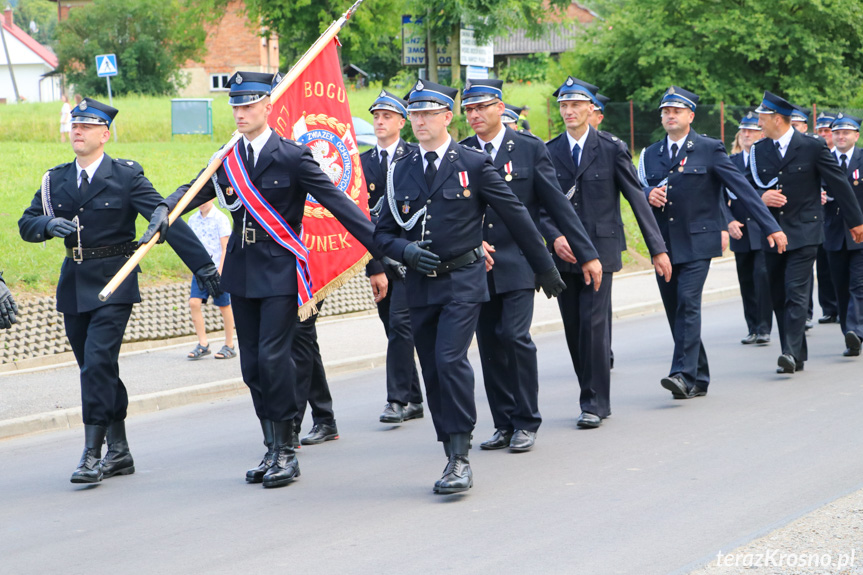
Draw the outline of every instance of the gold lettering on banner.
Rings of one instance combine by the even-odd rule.
[[[302,242],[307,246],[310,251],[325,252],[331,252],[354,247],[349,240],[349,233],[345,232],[320,236],[305,235]]]

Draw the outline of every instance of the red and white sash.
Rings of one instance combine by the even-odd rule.
[[[223,166],[230,182],[247,211],[251,214],[258,224],[280,245],[292,253],[296,259],[298,290],[298,307],[311,300],[313,296],[312,281],[308,261],[309,251],[303,243],[300,235],[296,234],[277,211],[268,203],[251,181],[240,155],[240,145],[241,139],[223,159]]]

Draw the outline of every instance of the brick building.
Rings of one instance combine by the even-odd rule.
[[[183,97],[204,97],[228,90],[227,81],[237,69],[273,73],[279,69],[279,48],[277,35],[261,36],[262,28],[249,20],[245,12],[245,4],[243,0],[232,0],[228,5],[222,18],[214,24],[207,26],[206,53],[201,61],[187,61],[181,70],[189,75],[189,84],[179,93]],[[69,10],[87,5],[92,0],[49,0],[58,4],[58,18],[62,21],[68,16]]]

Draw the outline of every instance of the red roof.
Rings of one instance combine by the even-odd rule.
[[[1,17],[3,29],[21,42],[34,53],[41,58],[50,66],[55,69],[58,65],[58,57],[46,47],[42,45],[20,28],[12,22],[6,23],[5,13]]]

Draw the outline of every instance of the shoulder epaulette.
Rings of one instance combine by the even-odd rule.
[[[522,128],[515,131],[522,136],[526,137],[541,140],[539,141],[544,142],[541,138],[530,132]]]
[[[608,132],[600,130],[597,130],[597,134],[601,137],[605,139],[613,142],[616,143],[621,141],[618,137]]]
[[[283,136],[280,136],[280,139],[285,142],[293,144],[298,147],[302,147],[302,144],[294,140],[287,138]]]
[[[115,158],[114,157],[113,161],[118,164],[122,166],[129,167],[134,167],[137,163],[134,161],[125,159]]]
[[[565,133],[561,133],[556,136],[548,141],[547,143],[550,143],[555,141],[565,136]]]
[[[63,163],[53,167],[47,170],[49,172],[63,168],[64,168],[72,164],[72,162],[66,162],[68,163]]]
[[[483,155],[487,154],[486,153],[485,151],[479,150],[473,147],[465,145],[459,142],[459,145],[462,149],[470,151],[472,153]]]

